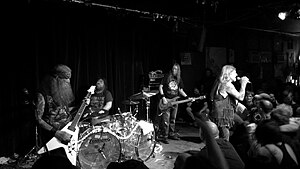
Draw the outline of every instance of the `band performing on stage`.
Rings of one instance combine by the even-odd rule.
[[[298,135],[289,135],[283,136],[276,133],[280,131],[286,133],[299,131],[300,122],[298,116],[293,117],[291,103],[291,91],[285,88],[283,103],[281,104],[270,94],[263,93],[256,94],[246,89],[247,84],[252,84],[247,76],[238,77],[237,69],[231,65],[224,65],[218,77],[211,81],[206,88],[204,84],[194,87],[194,97],[189,97],[185,92],[179,64],[175,63],[169,72],[164,75],[160,69],[149,73],[149,84],[140,91],[129,96],[121,102],[123,108],[118,107],[117,112],[110,113],[114,100],[112,92],[108,89],[107,80],[103,77],[98,77],[95,84],[90,86],[85,95],[81,100],[79,107],[74,104],[75,97],[70,82],[71,70],[68,66],[60,64],[54,67],[50,74],[44,78],[37,93],[35,116],[37,123],[37,129],[38,143],[35,148],[37,154],[32,169],[38,169],[48,167],[52,169],[57,167],[53,161],[57,158],[62,161],[59,167],[74,169],[107,169],[122,168],[122,164],[128,165],[124,162],[141,162],[136,164],[148,168],[144,164],[159,151],[158,149],[169,144],[171,140],[180,141],[181,137],[175,128],[176,123],[179,118],[177,114],[181,104],[185,108],[179,111],[186,111],[180,117],[191,123],[191,126],[199,130],[199,136],[205,147],[197,152],[186,151],[177,155],[174,164],[174,169],[191,169],[201,161],[201,165],[207,165],[211,168],[232,168],[243,169],[246,165],[253,166],[266,164],[257,159],[259,155],[268,156],[264,151],[266,147],[271,151],[284,151],[289,154],[290,168],[298,168],[296,157],[299,153],[292,149],[299,143],[289,142],[283,142],[285,137],[293,140],[298,140]],[[291,152],[286,151],[280,146],[279,148],[270,146],[272,139],[282,142]],[[211,157],[219,163],[213,164],[207,160]],[[258,163],[254,163],[246,160],[252,160]],[[186,112],[187,116],[183,116]]]

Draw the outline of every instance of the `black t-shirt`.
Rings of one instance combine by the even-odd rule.
[[[90,103],[86,109],[84,110],[89,111],[91,112],[89,113],[95,113],[93,112],[97,113],[105,106],[107,102],[113,101],[113,98],[111,92],[107,90],[104,91],[100,93],[95,92],[91,97],[90,99]]]
[[[171,99],[179,95],[179,89],[182,89],[183,87],[183,82],[181,78],[179,82],[178,81],[176,78],[177,77],[166,75],[162,80],[161,84],[163,85],[163,89],[165,97]]]

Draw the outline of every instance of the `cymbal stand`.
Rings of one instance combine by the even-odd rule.
[[[150,97],[146,97],[145,99],[146,103],[146,118],[147,122],[150,122],[149,117],[150,101]]]

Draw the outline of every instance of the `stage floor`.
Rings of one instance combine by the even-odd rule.
[[[154,153],[154,156],[145,162],[146,166],[150,169],[173,169],[175,160],[176,160],[177,155],[185,151],[190,150],[199,150],[203,145],[198,135],[199,135],[199,131],[197,128],[193,127],[179,121],[176,125],[176,130],[177,128],[179,135],[180,133],[180,140],[168,140],[170,144],[166,144],[158,142],[156,147],[161,147],[162,149],[160,152]]]

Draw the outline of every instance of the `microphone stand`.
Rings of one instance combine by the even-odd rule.
[[[26,159],[30,159],[31,162],[32,158],[35,162],[38,158],[37,152],[38,148],[38,128],[39,127],[35,126],[35,146],[32,147],[30,151],[26,154],[25,154],[23,158],[19,159],[17,163],[19,168],[21,165],[25,165],[23,163]]]

